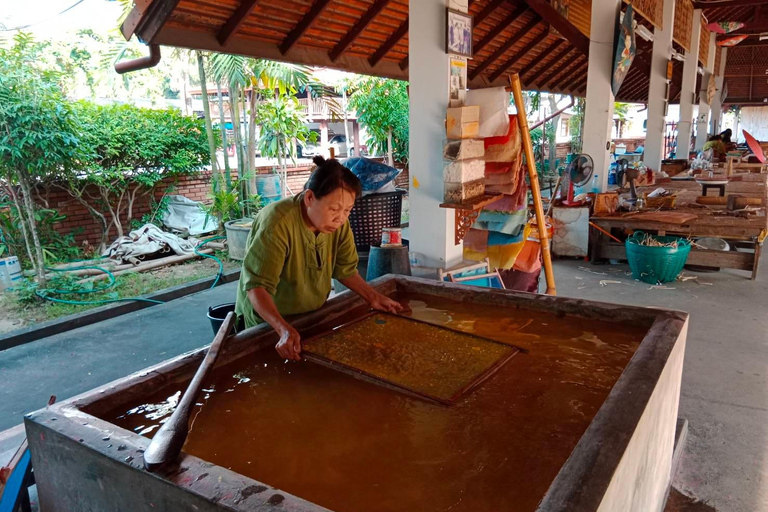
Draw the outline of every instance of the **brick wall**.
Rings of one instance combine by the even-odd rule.
[[[97,220],[91,215],[87,209],[65,191],[53,188],[45,194],[49,207],[58,210],[61,214],[66,215],[66,219],[57,226],[57,230],[65,235],[77,230],[75,237],[78,244],[88,243],[97,246],[101,238],[101,229]],[[160,200],[170,185],[175,185],[175,190],[171,193],[184,196],[195,201],[208,202],[211,188],[211,171],[204,171],[199,174],[164,180],[154,191],[155,200]],[[292,193],[299,193],[303,188],[311,173],[311,166],[304,165],[288,169],[288,187]],[[133,219],[139,219],[151,210],[151,198],[147,196],[134,203]],[[398,187],[407,189],[409,180],[407,168],[397,178],[396,183]],[[114,240],[118,234],[113,226],[108,235],[108,243]],[[258,174],[268,174],[272,172],[271,167],[258,169]],[[123,227],[126,234],[131,228],[126,224],[124,215],[123,222]],[[232,170],[233,177],[237,177],[237,170]]]

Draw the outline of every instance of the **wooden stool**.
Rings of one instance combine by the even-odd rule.
[[[718,197],[725,197],[725,190],[726,184],[710,184],[702,183],[702,196],[707,196],[707,192],[710,188],[719,190]]]

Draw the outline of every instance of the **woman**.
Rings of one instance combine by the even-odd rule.
[[[336,279],[361,296],[372,308],[392,312],[401,311],[400,304],[377,292],[357,274],[358,257],[348,218],[356,199],[361,193],[361,184],[356,176],[334,159],[326,160],[319,156],[314,158],[317,167],[310,177],[303,192],[295,197],[283,199],[264,208],[255,218],[249,237],[237,293],[236,313],[243,318],[246,328],[266,321],[281,336],[276,348],[280,356],[292,360],[300,360],[301,345],[299,334],[283,317],[315,310],[324,304],[331,290],[331,278]]]
[[[710,137],[707,142],[703,145],[702,151],[707,151],[711,149],[715,157],[719,159],[725,159],[726,155],[726,147],[722,140],[722,136],[718,134]]]

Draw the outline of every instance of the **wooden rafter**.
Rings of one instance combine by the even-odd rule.
[[[332,62],[337,61],[340,56],[348,49],[357,38],[381,11],[386,7],[390,0],[376,0],[372,6],[368,10],[355,24],[352,28],[333,49],[329,52],[329,56]]]
[[[180,0],[155,0],[149,6],[145,14],[136,28],[135,32],[142,43],[149,44],[154,43],[155,38],[170,17]]]
[[[568,72],[567,68],[574,64],[578,61],[584,57],[577,54],[577,59],[576,59],[568,65],[564,65],[563,71],[565,71],[559,79],[551,84],[550,89],[557,90],[565,82],[569,79],[573,79],[574,73],[578,73],[579,71],[583,71],[580,66],[576,66]],[[551,78],[553,79],[558,75],[556,74]]]
[[[549,69],[548,65],[542,62],[541,68],[537,71],[528,79],[527,83],[538,83],[538,78],[543,74]],[[556,55],[553,55],[552,60],[549,62],[554,62],[558,59],[564,56],[572,50],[566,46],[561,52]]]
[[[492,0],[483,10],[473,17],[473,25],[476,26],[480,24],[496,9],[503,4],[507,0]]]
[[[242,0],[237,9],[220,30],[217,35],[217,39],[222,46],[225,47],[231,38],[235,35],[242,24],[256,6],[259,0]]]
[[[409,25],[409,17],[405,19],[398,28],[368,60],[370,65],[373,67],[403,38],[408,31]]]
[[[526,55],[533,50],[550,35],[548,26],[545,26],[543,31],[531,41],[527,44],[514,56],[506,61],[498,67],[496,71],[490,75],[489,79],[492,83],[510,68],[519,60],[519,56]]]
[[[490,65],[498,60],[505,52],[511,48],[537,25],[542,21],[536,14],[523,28],[522,28],[505,42],[490,56],[482,62],[474,69],[469,74],[469,79],[472,80],[476,77]]]
[[[586,75],[574,82],[572,86],[569,90],[574,91],[576,92],[581,91],[582,87],[586,84],[587,80],[587,77]]]
[[[768,4],[768,1],[764,0],[713,0],[711,1],[694,1],[693,4],[694,9],[706,9],[728,7],[739,7],[763,4]]]
[[[473,53],[476,55],[490,42],[502,33],[505,29],[509,27],[527,11],[527,6],[523,4],[524,5],[519,6],[514,10],[503,20],[492,29],[477,43],[473,47]]]
[[[401,60],[399,64],[398,64],[400,69],[403,70],[407,69],[409,65],[409,57],[407,56],[402,60]]]
[[[539,64],[541,64],[544,60],[561,46],[566,43],[564,39],[560,39],[554,43],[544,50],[537,56],[532,59],[519,73],[521,80],[524,76],[524,75],[533,69]],[[528,86],[532,83],[527,79],[524,83]]]
[[[561,64],[551,67],[549,72],[541,76],[536,83],[540,86],[543,87],[565,70],[569,66],[575,62],[581,55],[573,47],[560,56],[558,60]],[[562,60],[567,58],[567,60]]]
[[[567,19],[563,16],[545,0],[525,0],[529,7],[535,11],[540,17],[544,19],[584,55],[589,56],[589,38],[586,36]]]
[[[288,34],[279,46],[279,50],[281,54],[285,55],[291,48],[301,37],[322,12],[331,0],[316,0],[307,12],[296,25]]]

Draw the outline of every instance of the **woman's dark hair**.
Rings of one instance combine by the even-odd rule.
[[[725,130],[720,134],[723,141],[727,143],[731,143],[732,131],[730,128]]]
[[[342,188],[355,194],[356,198],[361,196],[362,192],[362,185],[359,179],[348,169],[335,159],[326,160],[321,156],[314,156],[313,161],[317,167],[312,173],[305,185],[304,189],[313,191],[316,198],[321,199],[339,188]]]
[[[715,141],[722,140],[722,136],[719,134],[715,134],[717,135],[713,135],[708,138],[708,142],[711,141]]]

